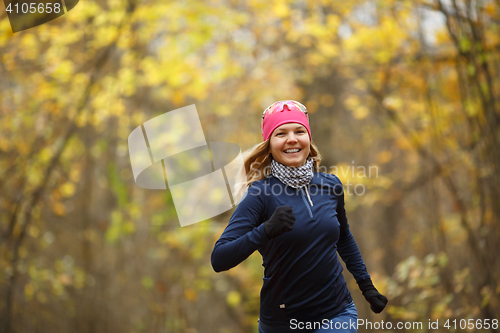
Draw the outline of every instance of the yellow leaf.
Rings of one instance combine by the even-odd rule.
[[[141,284],[142,284],[144,288],[149,289],[151,289],[154,285],[154,280],[149,276],[143,276],[141,280]]]
[[[497,12],[496,5],[493,3],[489,3],[484,7],[484,11],[488,13],[491,16],[497,16]]]
[[[63,197],[72,197],[75,192],[75,187],[74,183],[70,182],[67,182],[61,186],[60,191]]]
[[[309,114],[313,114],[318,110],[319,104],[317,101],[312,100],[307,102],[307,109]]]
[[[65,211],[65,206],[60,202],[56,202],[52,204],[52,206],[53,212],[57,215],[61,216],[64,215]]]
[[[62,82],[67,82],[73,77],[74,71],[74,65],[72,61],[67,60],[61,62],[56,69],[53,74],[53,76],[57,79]]]
[[[29,33],[28,33],[23,36],[19,45],[20,52],[23,59],[27,59],[31,60],[35,59],[39,56],[38,43],[34,35]]]
[[[75,166],[71,168],[70,174],[69,178],[74,182],[78,182],[80,180],[81,170],[80,168],[75,165]]]
[[[184,295],[187,300],[192,301],[196,300],[197,296],[197,294],[195,290],[191,289],[185,289],[184,291]]]
[[[383,151],[378,154],[377,159],[378,163],[383,164],[387,163],[388,162],[392,159],[392,153],[389,151]]]
[[[35,238],[38,237],[39,233],[39,229],[35,225],[32,225],[29,227],[29,231],[28,231],[30,235],[31,236]]]
[[[324,42],[322,42],[318,43],[318,48],[321,54],[322,54],[327,57],[334,57],[338,55],[339,53],[339,48],[332,43],[328,41]]]
[[[28,252],[26,248],[24,246],[20,246],[22,247],[19,247],[19,257],[24,258],[26,258],[28,256]]]
[[[329,94],[325,94],[321,96],[321,104],[327,107],[328,107],[332,106],[335,100],[333,96],[334,95]]]
[[[238,306],[241,302],[241,295],[236,291],[233,291],[229,292],[226,298],[227,303],[232,307],[234,307]]]
[[[363,119],[367,117],[369,113],[369,109],[366,106],[362,105],[352,109],[353,115],[355,119]]]
[[[411,146],[407,139],[404,137],[399,137],[395,142],[397,146],[401,149],[406,150],[410,150],[411,148]]]
[[[26,297],[30,300],[31,300],[34,294],[34,289],[32,284],[29,283],[25,285],[24,289],[24,293]]]
[[[278,3],[273,6],[273,10],[274,12],[277,17],[282,18],[290,15],[290,10],[288,6],[285,2],[280,1],[279,3]]]

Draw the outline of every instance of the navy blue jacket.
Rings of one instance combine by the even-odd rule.
[[[211,258],[213,269],[217,272],[224,271],[236,266],[257,250],[261,253],[265,268],[260,303],[260,320],[269,325],[287,325],[291,319],[320,321],[325,318],[330,319],[352,300],[342,274],[343,269],[337,255],[337,251],[345,263],[347,268],[358,282],[370,278],[357,246],[349,228],[344,207],[344,196],[342,183],[336,175],[314,172],[313,180],[307,186],[312,205],[307,195],[305,188],[297,189],[287,186],[273,176],[252,183],[231,217],[228,225],[214,247]],[[291,206],[296,219],[293,230],[285,233],[273,239],[268,239],[264,231],[263,222],[267,221],[278,206]]]

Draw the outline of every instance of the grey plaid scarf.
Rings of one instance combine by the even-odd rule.
[[[303,166],[299,167],[290,167],[276,161],[272,158],[271,165],[271,173],[274,177],[278,178],[281,182],[293,188],[301,188],[310,183],[313,177],[313,160],[310,158],[308,158]]]

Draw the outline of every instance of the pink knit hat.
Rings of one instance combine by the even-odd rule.
[[[298,123],[302,125],[307,129],[310,139],[312,139],[308,119],[308,113],[306,107],[300,103],[292,100],[288,100],[284,101],[279,101],[274,103],[265,110],[262,115],[261,128],[264,142],[269,138],[275,129],[280,126],[287,123]]]

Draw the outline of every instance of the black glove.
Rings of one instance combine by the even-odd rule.
[[[269,239],[274,238],[286,232],[293,230],[295,219],[295,217],[290,206],[279,206],[275,211],[271,217],[268,221],[264,222],[264,228],[266,235]]]
[[[358,282],[359,287],[362,293],[365,298],[370,304],[371,310],[376,313],[380,313],[385,307],[388,301],[386,297],[380,294],[376,288],[374,287],[371,279],[368,279]]]

